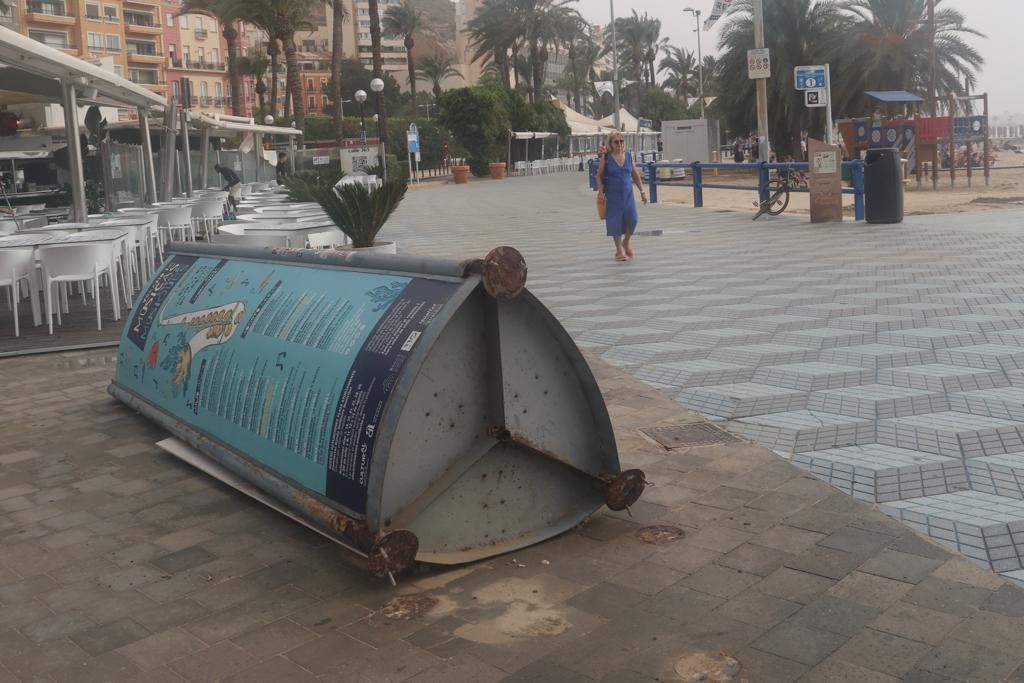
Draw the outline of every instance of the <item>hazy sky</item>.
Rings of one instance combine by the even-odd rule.
[[[1024,0],[942,0],[943,4],[958,9],[965,14],[969,25],[985,34],[987,38],[975,38],[970,41],[985,57],[986,64],[980,76],[980,92],[988,91],[992,115],[1019,114],[1020,122],[1024,123],[1024,79],[1020,76],[1021,68],[1020,63],[1022,32],[1024,28]],[[713,4],[713,0],[615,0],[615,11],[618,16],[628,15],[632,10],[661,18],[664,34],[673,44],[696,50],[695,20],[692,15],[683,13],[682,9],[689,6],[702,11],[705,17]],[[579,0],[579,10],[594,23],[606,24],[610,16],[609,0]],[[705,54],[716,52],[718,25],[712,31],[701,34]],[[766,4],[773,0],[764,0]]]

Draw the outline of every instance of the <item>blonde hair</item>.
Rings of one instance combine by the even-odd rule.
[[[616,136],[620,136],[625,144],[625,137],[623,133],[619,131],[615,131],[607,135],[606,142],[606,146],[610,147],[613,139]]]

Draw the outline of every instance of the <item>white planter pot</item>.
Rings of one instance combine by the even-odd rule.
[[[337,251],[349,251],[361,253],[374,253],[397,254],[397,242],[378,241],[369,247],[356,248],[349,245],[335,247]]]

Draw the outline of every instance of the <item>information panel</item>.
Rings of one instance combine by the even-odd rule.
[[[413,277],[311,268],[287,264],[177,255],[167,261],[137,304],[127,322],[121,346],[117,381],[157,406],[303,486],[362,514],[366,508],[366,489],[379,420],[404,363],[458,284]]]

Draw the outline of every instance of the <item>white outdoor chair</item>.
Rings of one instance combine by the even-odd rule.
[[[36,314],[38,310],[37,292],[34,281],[35,260],[33,247],[17,248],[0,249],[0,287],[7,287],[8,309],[13,311],[15,337],[20,336],[19,317],[19,302],[21,298],[21,283],[27,283],[31,301],[33,313]]]
[[[527,161],[516,161],[513,166],[515,176],[521,176],[526,175],[527,171]]]
[[[38,249],[38,256],[42,271],[42,279],[45,296],[47,321],[50,335],[53,335],[53,297],[56,290],[60,299],[67,303],[67,283],[91,283],[96,306],[97,329],[102,330],[100,277],[104,275],[109,276],[112,304],[116,320],[120,318],[115,266],[116,260],[113,244],[84,244],[41,245]],[[57,306],[58,324],[62,324],[61,305]]]
[[[534,160],[530,162],[530,175],[540,175],[543,171],[543,165],[541,160]]]
[[[224,210],[223,200],[215,196],[211,198],[206,198],[192,205],[191,220],[195,234],[202,233],[206,241],[210,241],[211,237],[223,218]]]
[[[192,205],[169,205],[160,207],[158,229],[168,237],[167,242],[175,241],[175,231],[180,231],[182,235],[182,241],[195,240],[195,234],[192,221]]]

